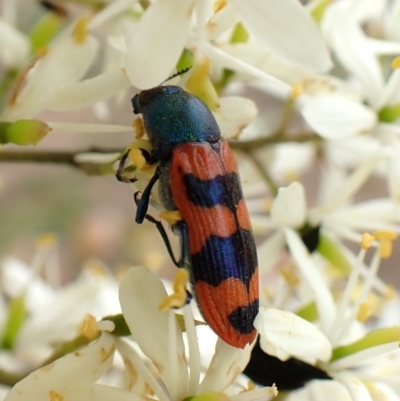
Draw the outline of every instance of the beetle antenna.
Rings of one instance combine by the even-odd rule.
[[[177,72],[171,76],[161,83],[161,85],[166,82],[172,79],[185,73],[191,69],[192,67],[193,66],[188,66],[190,67],[187,67]]]

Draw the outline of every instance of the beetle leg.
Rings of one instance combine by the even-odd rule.
[[[137,203],[137,210],[135,219],[136,223],[140,224],[145,220],[148,209],[150,198],[151,192],[153,187],[159,178],[160,174],[160,170],[159,166],[158,166],[153,176],[146,187],[141,196],[139,201]],[[136,202],[138,198],[138,193],[135,193],[134,197]]]
[[[178,231],[180,240],[180,245],[181,253],[179,263],[179,268],[184,268],[189,265],[190,261],[189,243],[188,236],[188,232],[186,224],[183,220],[173,225],[173,230]],[[192,293],[186,289],[186,304],[189,304],[193,297]],[[190,268],[189,271],[190,273]]]
[[[129,155],[130,149],[128,149],[122,156],[119,163],[117,170],[115,175],[118,181],[125,183],[132,183],[138,180],[136,177],[132,178],[130,178],[124,175],[124,171],[126,162]]]
[[[181,267],[180,265],[180,261],[177,261],[173,253],[171,244],[169,240],[168,236],[163,225],[161,221],[155,219],[155,218],[148,214],[146,214],[145,219],[156,226],[157,229],[160,234],[167,249],[169,255],[172,261],[176,267]],[[136,203],[136,198],[135,201]]]

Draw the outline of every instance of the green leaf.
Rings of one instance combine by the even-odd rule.
[[[376,347],[377,346],[400,341],[400,326],[395,327],[384,328],[373,331],[364,336],[363,338],[348,345],[339,347],[333,350],[331,362],[336,360],[370,348]]]
[[[1,341],[1,348],[12,350],[17,336],[24,322],[27,315],[25,304],[25,299],[24,295],[20,295],[11,300],[8,309],[8,316],[5,325],[3,337]]]

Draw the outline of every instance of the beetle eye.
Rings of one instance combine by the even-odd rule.
[[[132,98],[131,102],[133,107],[133,113],[136,114],[140,114],[141,112],[141,108],[139,106],[139,95],[137,94]]]

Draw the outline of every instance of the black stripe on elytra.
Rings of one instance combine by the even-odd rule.
[[[241,334],[249,334],[255,329],[253,324],[259,310],[259,303],[258,299],[254,301],[249,305],[243,306],[237,308],[228,316],[228,320],[235,329],[237,331]]]
[[[208,180],[202,180],[190,173],[185,174],[182,172],[184,185],[187,190],[186,192],[187,199],[195,205],[207,208],[213,207],[217,205],[224,205],[236,214],[236,208],[240,200],[243,198],[239,178],[236,173],[230,173],[223,175],[219,175],[212,179]]]
[[[213,286],[217,286],[223,281],[231,277],[240,279],[246,286],[248,290],[250,281],[257,266],[257,255],[253,236],[250,230],[238,229],[238,231],[230,236],[222,238],[215,236],[210,236],[205,243],[200,252],[191,255],[192,279],[194,284],[199,281],[203,281]]]

